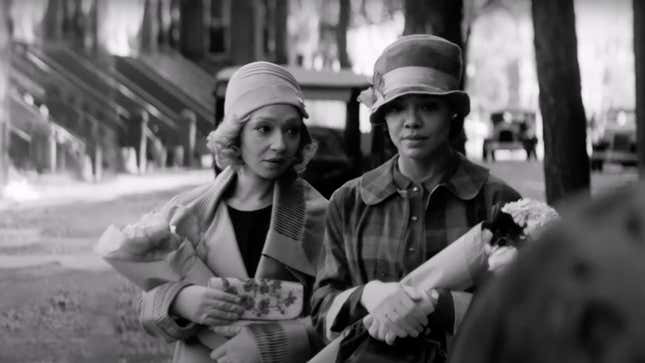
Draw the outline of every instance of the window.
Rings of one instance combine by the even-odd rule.
[[[208,33],[209,53],[216,55],[224,54],[228,52],[230,48],[230,12],[231,14],[230,0],[211,0],[210,3],[209,19],[207,19]]]

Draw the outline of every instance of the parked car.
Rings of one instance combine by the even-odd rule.
[[[356,100],[359,93],[370,85],[369,80],[365,77],[347,70],[333,71],[326,70],[318,71],[288,66],[287,69],[291,72],[302,87],[310,118],[307,122],[310,131],[312,138],[318,142],[318,150],[303,176],[327,198],[345,182],[361,174],[366,167],[365,159],[361,150],[361,135],[359,125],[359,105]],[[232,74],[236,71],[238,66],[224,68],[217,73],[214,92],[215,98],[215,125],[219,124],[223,116],[224,98],[227,84]],[[323,102],[322,107],[310,108],[313,102]],[[340,112],[332,113],[332,109],[338,111],[340,103]],[[315,118],[326,119],[323,123]],[[323,103],[332,101],[333,105]],[[338,121],[335,117],[343,118]]]
[[[592,139],[591,170],[602,170],[606,162],[620,164],[624,166],[632,166],[637,164],[636,123],[635,111],[632,109],[609,109],[603,118],[591,134]]]
[[[535,112],[527,110],[515,109],[506,109],[491,113],[492,133],[484,140],[482,154],[483,160],[495,160],[495,151],[500,150],[525,150],[528,160],[532,158],[537,158],[536,151],[537,140],[535,118]]]

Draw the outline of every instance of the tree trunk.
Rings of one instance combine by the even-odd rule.
[[[413,34],[424,33],[436,35],[444,38],[458,45],[462,50],[463,65],[462,74],[466,64],[466,58],[464,37],[462,28],[463,18],[463,0],[405,0],[404,9],[405,21],[404,30],[404,34]],[[463,118],[455,121],[463,129],[453,140],[452,138],[451,143],[454,149],[465,155],[465,147],[466,137],[463,128]],[[460,81],[460,88],[464,90],[465,82],[464,75]]]
[[[275,62],[278,64],[288,64],[288,49],[287,40],[288,34],[287,27],[289,3],[289,0],[278,0],[275,4],[275,17],[274,21],[275,37]]]
[[[532,0],[532,11],[535,39],[534,39],[539,89],[539,101],[543,122],[545,152],[544,165],[547,203],[553,204],[574,193],[589,193],[590,182],[589,159],[586,150],[586,120],[580,92],[580,76],[577,55],[577,45],[574,7],[573,0]]]
[[[160,3],[157,1],[149,0],[145,0],[144,5],[144,14],[139,34],[141,43],[140,49],[144,52],[149,53],[155,53],[158,49],[158,40],[159,26],[157,14],[158,15]]]
[[[62,40],[69,46],[75,49],[84,49],[84,40],[85,22],[84,15],[82,11],[82,7],[81,0],[62,0],[62,9],[61,7],[62,15],[61,23],[62,31]]]
[[[63,31],[63,17],[62,0],[49,0],[43,21],[43,29],[42,33],[44,42],[49,43],[59,41],[62,39]]]
[[[416,34],[420,33],[433,34],[444,38],[458,45],[463,49],[464,43],[462,27],[463,15],[463,0],[405,0],[404,9],[405,22],[403,34]]]
[[[351,0],[339,0],[339,16],[336,28],[336,36],[338,53],[338,57],[341,68],[351,68],[352,66],[347,50],[347,33],[351,19]]]
[[[9,123],[8,98],[9,66],[10,62],[9,56],[10,52],[9,15],[9,2],[3,0],[0,4],[0,193],[2,191],[1,187],[8,182],[9,153],[8,121]]]
[[[179,36],[180,50],[183,55],[190,59],[197,60],[202,59],[206,51],[204,38],[206,35],[204,32],[204,11],[205,9],[203,1],[187,0],[180,0],[180,27]]]
[[[633,39],[635,59],[636,91],[636,108],[637,130],[637,149],[638,155],[639,175],[641,179],[645,178],[645,2],[641,0],[633,0],[633,17],[634,35]]]

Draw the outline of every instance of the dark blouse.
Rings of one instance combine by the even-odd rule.
[[[233,226],[239,249],[247,271],[250,277],[254,276],[259,262],[266,238],[270,223],[272,207],[270,204],[269,206],[258,210],[248,211],[240,211],[228,205],[228,212]]]

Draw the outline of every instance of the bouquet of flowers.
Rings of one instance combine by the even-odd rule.
[[[514,259],[516,249],[526,242],[535,238],[544,227],[559,218],[558,213],[547,204],[530,199],[521,199],[517,201],[494,206],[489,219],[476,225],[441,251],[408,274],[401,280],[401,284],[418,290],[425,293],[429,293],[434,289],[441,288],[459,291],[471,287],[489,269],[495,271],[501,270]],[[341,334],[309,362],[335,362],[341,342],[345,335]]]
[[[144,290],[149,290],[166,282],[187,281],[204,286],[211,286],[215,275],[196,250],[190,238],[181,235],[192,235],[186,224],[195,222],[186,219],[185,207],[176,207],[171,210],[154,212],[144,215],[138,223],[121,228],[112,225],[103,233],[94,250],[119,273]],[[245,309],[240,320],[277,320],[292,319],[299,316],[304,306],[304,289],[301,283],[269,279],[241,279],[229,277],[221,277],[217,288],[222,288],[227,292],[239,295]],[[194,235],[191,239],[198,240]],[[178,228],[181,234],[177,234]]]
[[[488,262],[489,270],[496,272],[500,271],[514,259],[517,252],[517,248],[524,244],[527,240],[532,240],[536,238],[540,232],[547,224],[559,219],[558,213],[551,207],[541,202],[526,198],[503,205],[495,205],[491,214],[491,218],[483,223],[482,227],[491,231],[493,235],[487,247]]]
[[[476,225],[458,239],[407,275],[400,283],[428,292],[435,288],[445,288],[453,290],[463,290],[473,285],[485,269],[499,271],[514,259],[514,252],[527,241],[534,239],[545,226],[559,218],[558,214],[553,208],[542,202],[526,198],[514,202],[494,205],[489,219]]]

